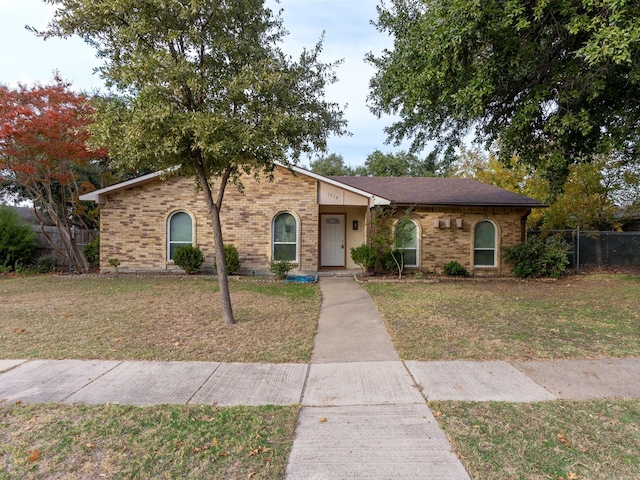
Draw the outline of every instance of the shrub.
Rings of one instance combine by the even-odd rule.
[[[189,245],[187,246],[178,247],[175,252],[173,260],[175,264],[184,270],[188,274],[192,274],[198,272],[204,262],[204,257],[202,251],[197,247]]]
[[[387,273],[394,274],[398,273],[398,265],[394,258],[394,254],[390,251],[386,251],[381,257],[381,264],[384,272]],[[396,252],[395,255],[399,255],[399,252]]]
[[[96,237],[95,239],[88,243],[83,247],[83,253],[85,257],[90,264],[90,265],[95,266],[99,265],[100,261],[100,237]]]
[[[51,272],[57,270],[58,264],[58,259],[53,255],[49,255],[38,258],[33,268],[36,273],[42,274]]]
[[[239,254],[236,247],[230,243],[230,245],[224,245],[225,261],[227,269],[227,274],[232,274],[239,270],[241,265],[240,263]],[[214,258],[214,267],[217,268],[217,263]]]
[[[361,267],[363,271],[363,275],[367,275],[366,274],[367,269],[375,265],[376,259],[376,253],[374,248],[363,243],[360,247],[353,247],[350,249],[352,261]]]
[[[288,276],[289,271],[297,267],[296,263],[289,260],[277,259],[271,259],[269,266],[269,270],[279,279],[284,279]]]
[[[30,226],[23,223],[16,212],[9,207],[0,205],[0,265],[9,268],[14,268],[18,265],[28,265],[32,263],[33,254],[36,248],[36,234]]]
[[[549,277],[558,278],[566,269],[569,263],[568,254],[570,247],[564,240],[553,237],[537,237],[530,237],[526,242],[503,249],[503,257],[506,262],[514,265],[513,274],[520,278],[528,278]]]
[[[444,265],[443,270],[444,274],[450,276],[454,276],[465,277],[469,276],[468,270],[457,261],[451,261]]]

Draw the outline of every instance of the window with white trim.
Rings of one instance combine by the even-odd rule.
[[[170,216],[168,220],[167,256],[169,261],[173,261],[174,255],[177,248],[183,246],[193,245],[193,219],[186,211],[177,211]]]
[[[474,266],[487,267],[492,267],[496,265],[496,227],[494,223],[488,220],[482,220],[476,224],[474,231]]]
[[[395,229],[395,243],[396,249],[400,250],[403,257],[403,263],[405,267],[415,267],[419,266],[418,261],[419,257],[418,226],[413,220],[408,220],[404,222],[397,222]]]
[[[273,234],[272,232],[273,243],[272,252],[274,260],[286,260],[296,262],[298,253],[298,223],[295,216],[286,212],[282,212],[275,216],[273,222]]]

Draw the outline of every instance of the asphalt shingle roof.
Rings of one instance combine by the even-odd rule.
[[[526,196],[519,194],[472,179],[429,177],[388,177],[346,176],[329,176],[334,180],[387,199],[397,204],[416,205],[451,205],[498,206],[545,207],[544,203]]]

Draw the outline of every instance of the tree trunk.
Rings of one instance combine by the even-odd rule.
[[[53,206],[54,204],[50,189],[47,189],[49,200],[48,202],[41,193],[34,189],[28,189],[31,198],[34,204],[34,212],[41,224],[43,233],[53,251],[68,261],[73,268],[78,272],[86,274],[89,270],[89,265],[86,259],[76,244],[71,231],[72,228],[68,219],[62,220]],[[56,228],[65,245],[65,249],[60,249],[52,241],[44,228],[44,222],[37,209],[38,204],[42,207]]]
[[[225,187],[231,172],[228,170],[221,178],[220,189],[218,193],[218,202],[214,202],[212,193],[204,167],[201,165],[197,166],[198,177],[203,191],[210,216],[212,222],[216,257],[216,265],[221,301],[223,323],[231,325],[236,323],[233,314],[228,283],[226,263],[222,234],[220,216],[220,207]]]

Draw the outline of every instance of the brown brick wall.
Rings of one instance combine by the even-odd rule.
[[[101,267],[105,272],[111,269],[108,263],[108,258],[119,258],[121,271],[158,271],[178,268],[167,263],[167,220],[172,213],[179,210],[187,211],[195,220],[196,227],[195,242],[203,251],[205,258],[204,268],[212,268],[215,254],[211,224],[202,192],[195,190],[193,178],[173,176],[163,181],[159,180],[111,194],[101,211]],[[238,249],[243,270],[266,272],[271,254],[271,236],[272,220],[277,213],[285,211],[293,213],[299,219],[299,261],[301,270],[317,270],[318,209],[316,180],[300,175],[295,176],[287,170],[279,167],[274,182],[262,177],[258,182],[251,176],[243,177],[244,195],[233,185],[227,185],[221,213],[224,244],[234,244]]]
[[[439,208],[418,207],[414,210],[413,219],[420,224],[420,246],[421,270],[441,273],[443,265],[451,261],[457,261],[475,275],[509,274],[511,270],[510,266],[504,263],[501,258],[502,248],[520,243],[521,219],[529,210],[520,208],[491,208],[487,207]],[[493,268],[473,266],[473,234],[476,223],[483,219],[492,220],[497,228],[497,266]],[[434,219],[440,219],[441,228],[434,228]],[[456,222],[458,218],[462,219],[462,228],[456,228]],[[450,219],[450,225],[449,229],[443,226],[445,219]]]

